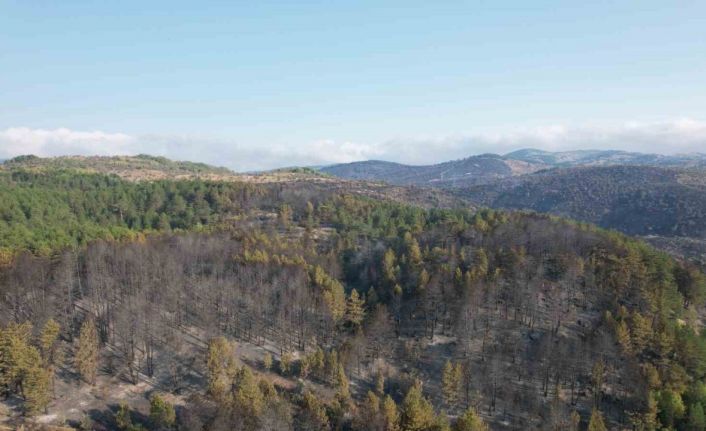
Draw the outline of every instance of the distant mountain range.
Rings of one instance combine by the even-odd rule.
[[[491,154],[484,154],[438,164],[417,166],[374,160],[333,165],[321,168],[322,172],[343,178],[365,180],[382,181],[398,185],[422,185],[442,187],[460,187],[488,183],[504,178],[522,175],[553,168],[564,168],[580,166],[613,166],[618,165],[672,167],[706,167],[706,154],[668,155],[648,154],[620,151],[584,150],[579,151],[551,152],[533,149],[524,149],[503,155]]]
[[[456,196],[471,205],[505,209],[523,209],[563,216],[642,237],[673,254],[692,258],[706,267],[706,154],[695,154],[670,156],[619,151],[585,151],[551,152],[532,149],[525,149],[503,155],[485,154],[433,165],[414,166],[378,161],[366,161],[322,167],[321,172],[340,177],[382,182],[399,185],[414,185],[423,188],[436,188]]]
[[[519,160],[535,164],[542,164],[553,167],[593,166],[628,165],[663,166],[706,166],[706,154],[694,153],[690,154],[672,155],[649,154],[643,153],[612,150],[586,150],[555,152],[551,152],[533,149],[525,149],[505,154],[505,158],[511,160]]]

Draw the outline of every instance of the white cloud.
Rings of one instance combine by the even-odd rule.
[[[690,119],[683,119],[667,122],[639,123],[635,122],[614,126],[576,126],[554,125],[519,130],[503,133],[416,140],[399,139],[386,143],[387,154],[400,153],[400,160],[410,163],[427,163],[466,157],[472,154],[487,153],[502,154],[524,148],[535,148],[550,151],[562,151],[588,149],[619,150],[648,153],[671,154],[697,152],[706,152],[706,123]],[[409,148],[407,152],[401,148]]]
[[[51,130],[16,127],[0,131],[0,160],[26,154],[32,154],[42,157],[66,155],[133,155],[142,153],[163,156],[178,160],[200,161],[241,171],[259,170],[287,166],[315,165],[346,162],[368,158],[382,153],[377,150],[375,145],[345,142],[341,143],[330,140],[321,140],[302,145],[287,145],[249,146],[216,139],[188,136],[152,135],[134,136],[122,133],[110,133],[99,131],[84,132],[62,128]]]
[[[24,154],[33,154],[41,156],[51,156],[71,154],[94,155],[131,154],[134,150],[133,146],[137,143],[134,137],[120,133],[107,133],[100,131],[75,131],[65,128],[60,128],[52,130],[34,129],[23,127],[15,127],[0,131],[0,157],[4,158]]]
[[[379,159],[415,164],[427,164],[466,157],[470,155],[489,152],[501,154],[522,148],[535,148],[553,151],[584,149],[611,149],[668,154],[692,152],[706,152],[706,122],[689,119],[644,123],[633,122],[615,126],[577,126],[555,125],[509,131],[504,133],[428,138],[399,138],[377,143],[339,142],[325,139],[306,143],[266,145],[245,145],[228,141],[189,136],[151,135],[137,136],[99,131],[76,131],[64,128],[49,130],[18,127],[0,131],[0,158],[8,158],[23,154],[33,154],[44,157],[71,154],[94,155],[136,154],[141,153],[166,156],[173,159],[199,161],[232,168],[239,171],[266,169],[287,166],[317,165],[369,159]]]

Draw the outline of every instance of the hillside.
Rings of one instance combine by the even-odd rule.
[[[342,192],[328,183],[291,182],[255,184],[190,180],[131,183],[108,175],[60,172],[14,172],[10,189],[20,187],[17,218],[0,227],[1,237],[24,228],[31,239],[54,232],[74,242],[47,243],[47,249],[24,254],[20,242],[0,270],[0,389],[8,398],[0,404],[7,423],[67,424],[92,429],[134,429],[241,430],[333,429],[418,431],[483,429],[483,422],[495,430],[584,428],[600,416],[610,430],[659,424],[685,430],[706,403],[702,384],[706,371],[706,344],[697,315],[706,292],[703,274],[638,242],[617,234],[536,213],[427,209]],[[46,200],[62,211],[55,216],[46,213]],[[152,213],[160,214],[155,225],[150,223]]]
[[[526,209],[560,215],[614,229],[633,235],[655,235],[706,238],[706,183],[706,172],[699,170],[630,166],[614,166],[610,167],[586,167],[548,170],[491,184],[477,186],[456,190],[459,194],[479,204],[497,208]]]
[[[39,254],[50,254],[54,249],[80,246],[99,238],[133,238],[141,232],[200,229],[206,229],[239,214],[234,203],[258,193],[273,191],[285,196],[298,190],[304,200],[296,204],[301,207],[308,199],[335,194],[347,194],[410,204],[426,208],[474,208],[463,199],[442,190],[392,186],[383,184],[344,180],[291,171],[238,176],[228,175],[227,180],[215,181],[207,173],[205,178],[144,180],[134,181],[142,170],[133,168],[121,171],[129,179],[94,172],[97,163],[104,169],[113,159],[100,159],[92,168],[81,160],[71,161],[75,169],[55,168],[43,158],[40,167],[29,168],[23,163],[13,163],[0,171],[0,260],[19,249],[27,249]],[[158,179],[167,177],[174,171],[158,170],[154,168],[150,170]]]
[[[392,184],[403,185],[450,186],[458,186],[490,181],[497,179],[534,171],[544,168],[544,165],[537,165],[516,160],[509,160],[497,155],[487,154],[433,165],[419,166],[413,166],[389,162],[377,161],[367,161],[336,165],[320,168],[322,172],[342,178],[382,181]]]
[[[552,152],[533,149],[525,149],[508,153],[504,157],[511,160],[519,160],[534,164],[541,164],[551,167],[601,166],[629,165],[640,166],[677,167],[706,167],[706,154],[694,154],[672,155],[650,154],[611,150],[580,150],[574,151]]]
[[[640,238],[655,247],[668,253],[678,258],[691,261],[698,265],[702,270],[706,271],[706,238],[678,237],[670,236],[649,235]]]
[[[524,149],[503,155],[485,154],[433,165],[414,166],[382,161],[365,161],[334,165],[321,168],[322,172],[342,178],[382,181],[392,184],[405,185],[413,184],[440,187],[461,187],[491,183],[499,179],[527,174],[549,168],[591,166],[612,166],[621,165],[667,167],[706,167],[706,154],[696,154],[672,156],[615,151],[588,150],[580,151],[550,152],[532,149]]]
[[[147,155],[127,156],[68,156],[44,158],[29,155],[16,157],[5,161],[0,168],[4,170],[14,170],[18,169],[39,170],[75,169],[94,173],[113,174],[129,180],[144,180],[201,178],[221,179],[233,176],[233,172],[226,168],[210,166],[206,164],[184,161],[173,161],[166,158]]]
[[[362,178],[396,184],[420,184],[449,192],[473,205],[512,209],[527,209],[569,217],[633,235],[651,236],[650,242],[675,255],[703,262],[704,248],[695,243],[679,239],[706,239],[706,201],[703,197],[706,190],[706,156],[699,154],[673,156],[598,150],[551,152],[528,149],[513,152],[503,156],[485,155],[430,166],[409,166],[384,162],[359,162],[323,168],[326,173],[346,178]]]
[[[383,198],[426,207],[455,207],[472,205],[462,198],[442,190],[430,188],[405,188],[378,182],[354,181],[333,177],[313,169],[305,168],[290,168],[250,173],[236,173],[226,168],[216,167],[207,164],[184,161],[173,161],[166,158],[146,155],[136,156],[94,156],[90,157],[72,156],[41,158],[34,156],[20,156],[7,161],[0,166],[0,175],[22,172],[55,174],[62,171],[89,174],[99,174],[114,175],[129,182],[152,182],[164,180],[194,180],[259,184],[313,184],[350,193],[377,198]]]

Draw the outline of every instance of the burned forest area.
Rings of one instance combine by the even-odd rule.
[[[359,192],[360,184],[299,181],[263,183],[191,179],[129,181],[110,175],[61,169],[43,171],[16,169],[0,173],[0,393],[0,427],[33,429],[266,430],[599,430],[704,429],[706,350],[701,318],[706,283],[699,269],[625,235],[586,224],[533,212],[459,208],[428,208]]]

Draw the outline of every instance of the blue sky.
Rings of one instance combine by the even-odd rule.
[[[226,165],[241,170],[377,158],[413,163],[433,162],[489,151],[501,152],[528,146],[555,149],[608,147],[644,151],[706,151],[706,1],[566,2],[393,2],[184,2],[4,1],[0,1],[0,158],[31,150],[44,156],[68,153],[97,154],[145,152]]]

